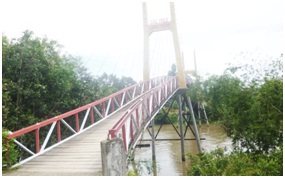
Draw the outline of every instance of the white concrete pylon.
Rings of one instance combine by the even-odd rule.
[[[182,89],[186,89],[185,75],[184,70],[181,54],[177,31],[175,14],[174,3],[170,1],[170,4],[171,22],[166,19],[161,19],[156,23],[148,24],[147,9],[146,2],[142,2],[143,9],[143,13],[144,33],[144,52],[143,73],[143,80],[146,81],[150,80],[150,71],[149,50],[149,39],[150,35],[154,32],[169,30],[172,32],[174,47],[176,60],[176,64],[178,73],[179,81],[179,88]]]

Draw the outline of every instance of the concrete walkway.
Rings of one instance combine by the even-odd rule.
[[[31,160],[27,162],[22,165],[17,169],[11,171],[3,172],[2,173],[3,176],[101,176],[102,174],[101,151],[100,142],[107,139],[108,130],[112,128],[113,126],[121,117],[131,105],[135,100],[130,103],[123,108],[100,123],[94,126],[88,130],[61,144],[54,148]]]

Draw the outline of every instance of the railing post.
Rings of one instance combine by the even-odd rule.
[[[94,124],[94,112],[93,107],[89,108],[92,109],[90,111],[91,121],[91,125]]]
[[[131,115],[130,118],[130,128],[131,138],[131,142],[135,141],[134,140],[133,126],[133,119]]]
[[[125,128],[126,130],[125,125],[123,125],[122,128],[122,134],[123,136],[124,148],[127,153],[127,144],[126,136],[126,132]]]
[[[114,97],[111,101],[111,107],[113,113],[114,111],[114,99],[115,99]]]
[[[105,113],[105,102],[103,102],[102,105],[102,116],[105,117],[106,116]]]
[[[36,152],[37,154],[40,150],[40,140],[39,129],[38,127],[35,131],[36,147]]]
[[[127,95],[128,90],[127,92],[126,90],[125,95],[123,102],[124,103],[126,104],[128,101],[128,93]]]
[[[57,141],[60,142],[61,140],[61,132],[60,127],[61,129],[60,124],[60,120],[58,120],[57,123]]]
[[[78,113],[76,113],[75,116],[76,128],[76,132],[79,132],[79,122]]]
[[[122,106],[121,99],[122,101],[121,93],[118,97],[118,101],[120,108]]]
[[[150,114],[151,114],[150,111],[151,110],[150,105],[150,101],[149,100],[151,99],[147,98],[147,105],[146,109],[149,113]]]
[[[134,87],[134,89],[132,91],[132,99],[134,99],[136,94],[136,87]]]

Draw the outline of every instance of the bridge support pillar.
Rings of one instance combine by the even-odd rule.
[[[189,109],[190,113],[194,128],[194,134],[197,144],[199,153],[200,152],[202,152],[201,144],[200,143],[200,139],[198,131],[195,117],[194,113],[193,108],[190,97],[186,95],[186,89],[180,89],[177,91],[179,106],[179,114],[180,132],[181,145],[182,157],[182,162],[183,160],[183,156],[185,161],[184,144],[184,138],[182,124],[182,105],[186,104],[187,108]]]
[[[179,112],[179,123],[180,131],[181,147],[181,154],[182,160],[184,163],[185,159],[185,152],[184,139],[183,126],[182,109],[182,105],[181,94],[178,94],[178,98]]]
[[[155,139],[154,124],[154,118],[151,122],[151,126],[152,136],[152,161],[155,161],[156,160],[155,145]]]
[[[155,136],[155,132],[154,128],[155,124],[154,123],[154,118],[151,122],[151,128],[152,136],[151,134],[152,138],[152,160],[153,172],[154,176],[157,176],[156,163],[156,159],[155,144],[155,138],[156,140]]]
[[[191,101],[190,96],[187,97],[185,93],[185,97],[186,103],[190,111],[191,117],[193,122],[194,130],[195,135],[198,148],[198,151],[201,152],[202,152],[201,144],[200,143],[200,139],[198,131],[196,122],[194,113]]]
[[[110,140],[101,141],[101,148],[102,168],[102,175],[105,176],[126,176],[127,174],[127,167],[126,154],[124,149],[124,145],[123,141],[119,138],[114,138]]]

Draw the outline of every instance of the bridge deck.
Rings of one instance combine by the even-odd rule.
[[[3,176],[30,176],[28,175],[37,176],[76,176],[74,175],[83,176],[101,176],[102,174],[101,152],[100,145],[100,141],[107,139],[108,130],[111,129],[116,122],[124,113],[135,101],[132,101],[123,108],[112,115],[108,118],[82,133],[35,158],[21,165],[18,169],[6,172],[3,173]]]

